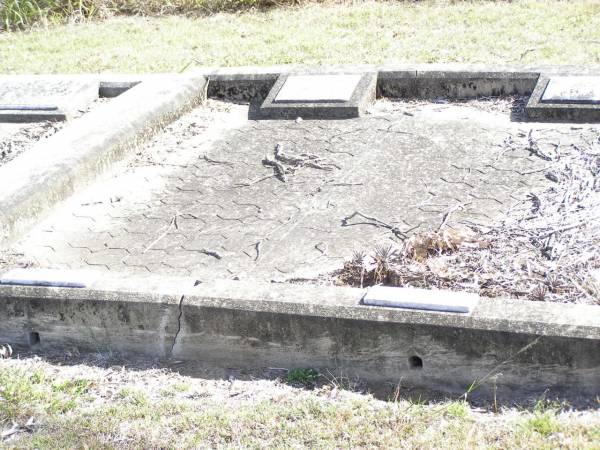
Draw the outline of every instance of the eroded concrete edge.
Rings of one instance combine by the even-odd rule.
[[[92,182],[96,177],[148,139],[167,124],[200,102],[205,94],[206,78],[199,75],[185,75],[181,76],[155,77],[140,84],[107,103],[99,106],[51,137],[40,142],[21,156],[0,169],[0,246],[4,245],[25,232],[48,213],[53,206],[69,197],[78,189]]]

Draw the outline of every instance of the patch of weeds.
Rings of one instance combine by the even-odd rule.
[[[544,413],[536,413],[525,422],[523,426],[526,431],[535,432],[543,436],[543,437],[547,437],[553,433],[558,432],[560,428],[558,423],[555,419],[555,415],[548,411]]]
[[[123,388],[118,392],[118,397],[123,400],[136,406],[148,406],[148,400],[147,395],[143,392],[139,390],[128,388]]]
[[[362,288],[379,284],[388,284],[393,273],[392,264],[398,257],[398,250],[391,246],[377,246],[374,250],[373,254],[367,258],[367,254],[361,251],[355,252],[351,260],[345,262],[343,269],[337,274],[339,283]]]
[[[36,370],[31,374],[29,378],[31,383],[36,384],[43,384],[46,378],[45,375],[42,371],[38,370]]]
[[[190,386],[188,383],[182,382],[178,382],[173,385],[173,389],[177,392],[182,393],[187,392],[190,390]]]
[[[56,392],[60,392],[76,397],[78,397],[88,392],[91,387],[92,387],[93,383],[92,381],[84,379],[75,379],[71,380],[65,380],[59,383],[54,383],[51,388]]]
[[[307,386],[313,385],[319,377],[319,373],[315,370],[310,368],[297,368],[289,371],[286,377],[286,383],[291,384],[301,384]]]
[[[73,391],[73,386],[67,390],[55,389],[53,384],[47,382],[45,375],[40,371],[27,372],[19,369],[7,368],[0,371],[0,423],[6,423],[17,422],[28,419],[43,412],[47,414],[60,414],[72,410],[75,406],[75,400],[80,394]]]
[[[167,388],[160,390],[160,397],[167,399],[169,399],[174,398],[176,394],[174,390],[170,387],[168,388]]]
[[[33,411],[33,404],[38,400],[44,396],[38,387],[40,376],[36,373],[29,375],[26,372],[19,370],[8,369],[0,371],[0,422],[9,423],[31,414]]]
[[[365,261],[367,254],[362,251],[355,251],[351,259],[345,262],[343,268],[338,275],[341,284],[362,288],[365,284],[365,277],[367,270]]]
[[[539,434],[544,437],[548,437],[550,435],[559,431],[560,430],[560,426],[556,418],[557,405],[540,399],[535,405],[532,416],[527,419],[522,426],[526,432],[534,432]]]
[[[450,416],[455,418],[462,419],[466,418],[469,413],[470,408],[468,404],[464,401],[455,401],[447,405],[446,410],[446,414]]]
[[[182,394],[189,391],[190,387],[188,383],[182,382],[178,382],[168,386],[160,391],[160,395],[165,398],[173,398],[178,394]]]

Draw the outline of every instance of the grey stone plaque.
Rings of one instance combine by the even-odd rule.
[[[49,120],[67,120],[87,109],[93,101],[98,98],[99,87],[98,82],[71,79],[41,78],[24,78],[0,79],[0,122],[31,122]]]
[[[595,104],[600,103],[600,77],[586,76],[559,76],[555,77],[551,77],[542,96],[542,102],[547,103],[572,103]]]
[[[294,75],[288,76],[275,98],[275,102],[298,102],[302,103],[315,102],[345,102],[350,100],[361,78],[360,74],[333,74],[329,75]]]
[[[284,74],[279,77],[257,112],[251,112],[250,117],[254,119],[339,119],[355,118],[363,115],[367,108],[375,100],[377,77],[375,73],[327,73],[323,74]]]
[[[546,76],[542,74],[538,79],[537,83],[529,99],[525,109],[528,119],[533,121],[562,122],[593,123],[600,122],[600,77],[588,76]]]

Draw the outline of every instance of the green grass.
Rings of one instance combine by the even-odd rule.
[[[83,398],[83,394],[92,386],[88,381],[80,379],[71,379],[67,381],[57,382],[49,381],[43,372],[39,371],[30,372],[18,369],[0,370],[0,427],[9,425],[13,422],[24,422],[32,416],[40,415],[47,415],[51,416],[64,413],[76,407],[77,401]]]
[[[194,59],[200,66],[225,66],[291,64],[427,63],[442,62],[502,64],[577,64],[586,66],[600,64],[600,4],[599,0],[557,1],[516,0],[512,2],[460,2],[438,1],[404,2],[362,2],[342,4],[310,4],[300,7],[284,7],[262,12],[225,13],[199,18],[176,17],[146,18],[132,17],[35,29],[30,31],[0,34],[0,72],[11,73],[144,72],[177,72]]]
[[[300,384],[308,386],[314,384],[317,379],[319,378],[319,374],[316,370],[308,368],[297,368],[289,371],[286,377],[286,382],[290,384]]]
[[[438,448],[442,449],[483,448],[594,448],[600,440],[600,413],[594,410],[578,414],[563,413],[557,405],[540,402],[530,410],[505,409],[498,414],[478,411],[462,400],[430,404],[403,400],[384,402],[367,395],[349,392],[331,384],[308,391],[266,381],[234,382],[205,380],[143,371],[119,371],[117,381],[112,370],[82,366],[76,370],[53,365],[25,360],[0,366],[0,432],[16,423],[23,424],[33,416],[38,427],[32,432],[19,433],[12,441],[0,443],[1,448],[117,448],[122,449],[145,448],[395,448]],[[158,386],[173,393],[165,398]],[[89,375],[91,379],[79,378],[79,372]],[[107,374],[114,378],[107,382]]]

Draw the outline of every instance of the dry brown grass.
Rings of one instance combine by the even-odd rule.
[[[38,24],[73,22],[79,22],[91,19],[105,19],[112,16],[121,15],[153,16],[174,15],[200,16],[223,12],[242,11],[252,9],[265,9],[277,6],[298,4],[298,0],[48,0],[44,1],[34,0],[5,0],[0,2],[0,30],[22,30]]]

